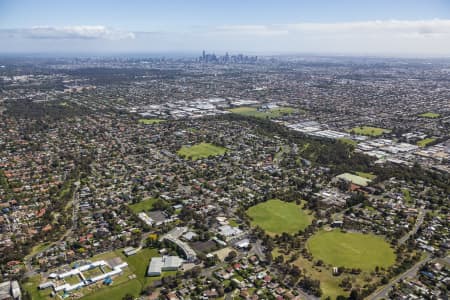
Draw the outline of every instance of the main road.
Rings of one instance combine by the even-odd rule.
[[[388,299],[388,295],[392,287],[400,281],[405,279],[407,278],[411,278],[415,276],[420,268],[426,263],[433,259],[432,258],[430,254],[428,253],[427,252],[425,258],[420,261],[413,266],[409,269],[397,277],[389,283],[373,293],[366,298],[368,300],[384,299]]]

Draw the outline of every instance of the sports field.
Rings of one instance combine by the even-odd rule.
[[[326,265],[319,266],[315,265],[315,260],[311,261],[304,257],[297,251],[298,258],[292,263],[302,269],[303,272],[313,279],[320,280],[320,286],[323,293],[321,299],[326,299],[328,296],[334,299],[340,295],[348,297],[349,295],[349,291],[345,291],[339,286],[344,276],[334,276],[332,273],[332,268],[327,267]],[[357,275],[355,274],[346,274],[345,276],[351,279],[354,286],[362,286],[366,284],[372,284],[378,281],[378,278],[370,275],[370,272],[364,272]],[[286,255],[280,252],[280,249],[277,248],[272,251],[273,258],[283,254],[285,261],[290,260],[291,254]]]
[[[425,139],[418,141],[417,144],[419,147],[426,147],[427,145],[436,141],[436,138],[425,138]]]
[[[117,285],[111,285],[113,286],[103,288],[85,297],[80,298],[86,300],[102,300],[117,299],[121,299],[127,295],[131,295],[135,297],[139,296],[140,292],[142,288],[138,280],[134,279]]]
[[[295,202],[285,202],[277,199],[273,199],[249,208],[247,211],[248,216],[252,217],[252,225],[260,227],[270,234],[280,234],[284,232],[292,234],[304,229],[311,224],[313,217],[312,215],[308,215],[306,211],[302,210],[300,205],[295,204]]]
[[[239,107],[231,109],[228,111],[238,114],[246,116],[250,116],[260,118],[276,118],[285,115],[291,114],[295,112],[295,109],[290,107],[283,107],[273,108],[268,110],[262,111],[258,111],[258,109],[254,107],[247,107],[243,106],[245,107]]]
[[[388,129],[385,129],[376,127],[366,126],[361,126],[359,127],[355,127],[351,129],[347,130],[347,132],[357,134],[357,135],[374,136],[374,137],[384,135],[382,134],[392,132]]]
[[[138,212],[148,211],[152,209],[153,205],[158,199],[152,198],[148,198],[137,203],[129,205],[129,206],[134,213],[140,213]]]
[[[344,173],[337,176],[335,177],[343,179],[357,185],[362,186],[367,186],[372,180],[368,178],[365,176],[360,176],[349,173]],[[362,173],[366,175],[368,173]]]
[[[367,179],[372,180],[376,178],[377,176],[372,173],[362,172],[355,172],[356,175]]]
[[[427,113],[420,114],[419,117],[426,118],[430,118],[432,119],[439,118],[441,115],[437,113],[429,112],[425,112]]]
[[[227,150],[226,148],[218,146],[208,143],[202,143],[191,146],[185,146],[183,147],[177,152],[179,156],[189,159],[195,160],[212,156],[224,155]]]
[[[395,263],[395,256],[394,251],[386,241],[381,237],[372,234],[352,233],[344,233],[339,230],[321,231],[312,236],[307,242],[307,247],[315,259],[321,259],[326,263],[337,267],[342,266],[349,268],[359,268],[364,271],[370,271],[374,270],[376,266],[383,267],[389,267]]]
[[[138,122],[145,125],[157,124],[165,121],[161,119],[139,119]]]

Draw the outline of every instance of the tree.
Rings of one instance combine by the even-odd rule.
[[[133,300],[134,298],[131,294],[127,293],[122,299],[123,300]]]
[[[230,261],[234,260],[237,256],[237,255],[236,251],[233,250],[232,252],[231,250],[225,259],[226,261]]]
[[[359,300],[363,297],[361,297],[358,290],[353,289],[350,294],[348,299],[351,300]]]
[[[154,291],[153,287],[150,285],[149,285],[145,287],[142,293],[145,295],[149,296],[152,295],[152,294]]]
[[[282,264],[284,261],[284,257],[281,255],[277,256],[275,259],[275,263],[280,264]]]

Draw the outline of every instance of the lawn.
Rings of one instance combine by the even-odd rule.
[[[230,226],[235,227],[239,227],[239,225],[236,221],[235,219],[229,219],[228,222]]]
[[[81,281],[80,276],[78,275],[74,275],[67,277],[64,279],[66,283],[68,283],[72,285],[77,284]],[[86,277],[89,278],[91,277]]]
[[[158,199],[154,198],[148,198],[137,203],[129,205],[129,206],[133,212],[137,214],[138,213],[145,211],[148,211],[152,209],[153,205]]]
[[[114,257],[120,257],[123,261],[128,263],[129,272],[125,275],[133,273],[136,275],[136,279],[124,281],[115,279],[112,286],[103,288],[83,298],[83,300],[98,299],[122,299],[122,297],[128,293],[137,296],[141,291],[144,288],[156,280],[160,279],[165,276],[176,274],[176,271],[164,272],[162,276],[156,277],[146,277],[146,272],[151,258],[160,256],[157,249],[144,248],[136,254],[131,256],[127,257],[122,253],[122,250],[117,250],[113,252],[106,253],[96,257],[96,260],[101,259],[108,259]]]
[[[145,287],[155,280],[160,279],[165,276],[170,275],[174,275],[177,271],[163,272],[163,276],[153,277],[147,277],[146,274],[148,266],[152,257],[159,257],[161,256],[156,249],[150,248],[144,248],[136,254],[131,256],[127,257],[120,251],[116,251],[121,258],[128,263],[130,270],[135,274],[137,279],[141,284],[143,288]]]
[[[38,253],[43,251],[50,247],[52,244],[49,242],[43,242],[45,243],[38,244],[32,248],[31,252],[27,256],[27,257],[31,257],[37,254]]]
[[[252,219],[252,226],[259,226],[271,235],[280,234],[284,232],[292,234],[304,229],[311,224],[314,216],[307,214],[307,211],[301,209],[301,206],[293,202],[288,203],[277,199],[273,199],[266,202],[261,203],[248,209],[247,213]]]
[[[38,290],[38,287],[41,282],[41,275],[36,275],[36,276],[29,278],[28,278],[26,282],[22,284],[22,288],[26,291],[28,292],[31,297],[32,300],[42,300],[49,299],[50,297],[51,289],[42,290]]]
[[[351,139],[347,138],[339,138],[338,140],[343,143],[348,145],[355,146],[353,147],[357,146],[358,143],[355,141]]]
[[[125,295],[130,294],[135,297],[139,296],[141,290],[141,286],[140,282],[136,279],[134,279],[117,285],[113,285],[109,287],[103,288],[85,297],[80,299],[87,300],[103,300],[122,299]]]
[[[372,173],[360,172],[355,172],[356,175],[370,180],[374,180],[377,176]]]
[[[226,154],[224,153],[228,150],[226,148],[218,146],[208,143],[202,143],[191,146],[184,146],[177,152],[179,156],[189,159],[195,160],[203,158],[206,158],[210,156],[216,156]]]
[[[337,277],[332,275],[331,271],[322,267],[318,268],[319,267],[314,267],[312,263],[300,255],[298,259],[294,261],[294,265],[296,265],[301,268],[305,270],[308,275],[317,280],[320,280],[320,286],[322,290],[323,294],[322,299],[328,296],[335,300],[337,296],[341,295],[348,296],[349,293],[344,291],[339,285],[342,280],[342,277]],[[353,278],[356,278],[356,276],[349,276]]]
[[[100,275],[103,273],[99,267],[97,267],[92,269],[91,269],[84,272],[83,273],[84,277],[87,279]]]
[[[364,271],[370,271],[374,270],[376,266],[383,267],[389,267],[395,263],[395,256],[394,251],[390,246],[383,238],[372,234],[352,233],[344,233],[338,230],[331,231],[321,231],[312,236],[307,242],[307,247],[315,259],[321,259],[326,263],[335,266],[342,266],[350,268],[359,268]]]
[[[335,177],[342,179],[343,179],[357,185],[362,186],[367,186],[372,180],[366,177],[361,176],[352,174],[350,173],[344,173],[337,176]],[[366,175],[369,173],[363,173],[362,174]]]
[[[166,120],[158,119],[140,119],[137,121],[141,124],[148,125],[157,124],[165,121]]]
[[[425,112],[427,113],[420,114],[419,117],[426,118],[435,119],[440,117],[441,115],[437,113],[429,112]]]
[[[375,137],[383,135],[384,133],[388,133],[392,132],[390,130],[376,127],[366,126],[362,126],[358,127],[355,127],[351,129],[347,130],[347,132],[355,134],[369,136],[373,136]]]
[[[411,203],[412,199],[412,197],[411,197],[409,189],[405,189],[407,188],[403,189],[402,188],[402,192],[404,199],[407,203]]]
[[[436,138],[425,138],[425,139],[418,141],[417,144],[419,147],[425,147],[431,143],[435,142],[436,140]]]
[[[283,107],[273,108],[268,110],[262,111],[258,111],[258,109],[254,107],[249,107],[243,106],[245,107],[239,107],[230,109],[229,111],[240,115],[249,116],[259,118],[275,118],[280,117],[284,115],[288,115],[293,113],[297,111],[293,108],[289,107]]]
[[[319,267],[315,266],[314,263],[306,259],[302,255],[298,255],[300,256],[292,263],[302,269],[308,276],[312,278],[320,281],[320,286],[323,293],[322,300],[329,296],[333,299],[340,295],[347,296],[349,295],[349,292],[345,292],[339,285],[343,278],[343,276],[333,276],[331,270],[323,266]],[[345,275],[353,279],[358,283],[362,282],[362,275],[357,276],[348,274],[350,275]],[[276,257],[283,254],[279,253],[279,249],[275,249],[272,253],[273,257]],[[282,255],[285,257],[285,261],[289,259],[290,255]]]

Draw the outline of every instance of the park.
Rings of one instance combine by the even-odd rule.
[[[288,115],[294,113],[295,111],[296,110],[290,107],[278,107],[265,110],[259,110],[255,107],[251,107],[243,106],[244,107],[239,107],[230,109],[229,111],[233,113],[245,116],[247,116],[259,118],[275,118],[280,117],[284,115]]]
[[[426,112],[424,113],[419,115],[419,117],[432,119],[436,119],[440,117],[441,115],[437,113],[430,112]]]
[[[197,160],[203,158],[207,158],[211,156],[217,156],[225,154],[228,150],[226,148],[203,142],[203,143],[198,144],[191,146],[184,146],[177,152],[179,156],[189,159],[193,160]]]
[[[368,126],[358,126],[360,127],[355,127],[351,129],[350,129],[346,131],[353,134],[362,135],[376,137],[380,136],[386,133],[390,133],[391,131],[388,129],[381,128]]]
[[[322,230],[311,237],[307,242],[308,249],[312,254],[314,258],[322,260],[326,263],[337,267],[342,266],[348,268],[358,268],[364,271],[373,271],[377,266],[387,268],[395,263],[395,256],[394,251],[386,241],[381,237],[371,234],[367,234],[352,232],[343,232],[339,230],[326,231]]]
[[[292,234],[304,229],[311,224],[313,217],[308,211],[302,209],[301,206],[293,202],[285,202],[277,199],[273,199],[249,208],[247,211],[248,216],[252,219],[252,225],[261,227],[264,230],[271,235],[280,234],[284,232]]]

